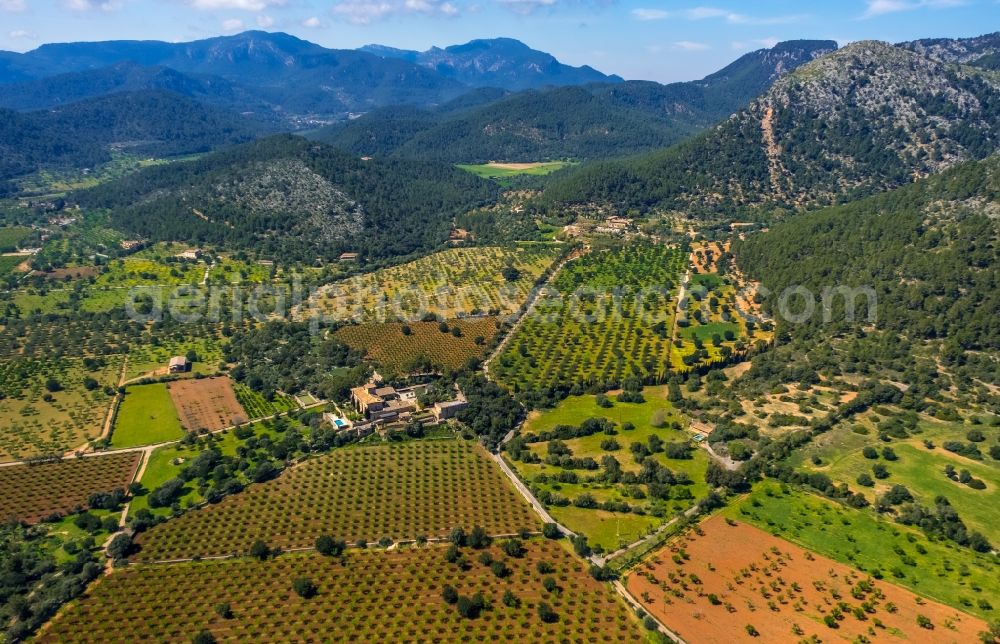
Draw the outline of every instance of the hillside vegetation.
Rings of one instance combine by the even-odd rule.
[[[546,204],[601,202],[637,208],[665,207],[700,211],[727,212],[754,209],[814,207],[854,199],[937,172],[965,160],[983,158],[996,150],[1000,133],[1000,86],[994,76],[973,68],[942,63],[882,42],[858,42],[807,64],[778,80],[766,94],[714,129],[674,147],[639,158],[588,166],[549,187],[545,195]]]
[[[213,244],[254,250],[262,254],[312,262],[318,257],[334,258],[346,250],[359,252],[369,259],[388,258],[431,249],[446,241],[454,215],[495,198],[495,189],[486,182],[450,166],[402,160],[363,161],[340,151],[284,134],[210,155],[192,162],[155,167],[75,195],[81,206],[112,209],[111,224],[120,230],[157,241],[184,241],[191,244]]]

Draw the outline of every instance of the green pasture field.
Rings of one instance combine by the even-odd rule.
[[[169,480],[177,477],[188,461],[193,460],[205,447],[176,443],[156,448],[151,454],[140,482],[147,491],[152,491]],[[240,439],[231,431],[224,431],[212,435],[212,446],[225,456],[235,456],[238,447],[246,444],[246,439]],[[156,514],[167,516],[171,513],[170,507],[160,508],[151,508],[148,503],[148,493],[134,498],[130,505],[130,515],[141,509],[147,509]],[[190,507],[204,500],[195,485],[186,485],[178,499],[180,507]],[[258,439],[266,436],[274,439],[280,435],[268,423],[256,423],[251,426],[253,430],[253,436]],[[303,428],[292,420],[292,427]]]
[[[675,473],[682,472],[688,475],[693,484],[674,487],[690,492],[691,497],[659,501],[629,498],[624,485],[599,482],[562,483],[552,480],[542,483],[535,479],[541,474],[553,476],[562,471],[560,467],[544,464],[549,442],[537,442],[528,444],[528,449],[540,457],[544,463],[537,464],[515,461],[507,454],[507,459],[525,481],[537,492],[542,491],[560,495],[572,500],[585,493],[592,495],[599,503],[606,501],[625,501],[631,505],[646,508],[648,513],[643,515],[569,506],[552,505],[547,508],[553,516],[571,530],[586,535],[592,545],[599,545],[608,552],[636,540],[687,508],[709,491],[704,476],[710,459],[702,449],[693,449],[690,459],[670,459],[662,452],[654,454],[652,458]],[[531,413],[520,435],[526,436],[551,429],[558,425],[578,425],[590,418],[606,418],[616,423],[617,434],[611,437],[601,433],[563,441],[575,458],[591,457],[599,463],[603,456],[610,454],[616,458],[625,472],[638,472],[641,468],[628,448],[634,442],[646,443],[651,435],[659,436],[664,442],[682,442],[690,445],[690,436],[685,431],[671,428],[674,421],[684,427],[686,421],[666,399],[666,387],[647,387],[644,392],[645,403],[627,403],[615,402],[611,408],[600,407],[592,395],[568,397],[552,410]],[[602,449],[599,444],[610,437],[617,441],[621,448],[610,452]],[[663,415],[667,427],[653,427],[652,420],[658,409]],[[599,474],[600,471],[575,470],[581,479]],[[662,508],[659,518],[651,514],[654,503]],[[636,429],[622,430],[624,423],[632,423]]]
[[[22,241],[32,234],[32,229],[24,226],[0,226],[0,251],[5,252],[12,251],[16,249]]]
[[[981,554],[947,541],[928,538],[922,531],[881,519],[871,510],[855,510],[815,495],[767,480],[756,487],[752,493],[729,506],[724,512],[729,517],[751,523],[776,535],[863,571],[882,575],[886,580],[910,589],[917,593],[986,619],[995,620],[1000,612],[1000,559],[995,555]]]
[[[515,164],[520,167],[502,167],[509,164],[458,164],[458,168],[484,178],[491,179],[506,178],[523,175],[543,176],[557,171],[574,164],[566,161],[555,161],[553,162],[539,162],[527,164]]]
[[[0,278],[13,272],[16,267],[28,259],[23,256],[0,256]]]
[[[111,437],[111,444],[117,448],[123,448],[150,445],[182,438],[185,435],[165,382],[150,384],[129,386],[118,410]]]
[[[997,440],[995,428],[982,428],[988,439],[992,430],[992,440],[980,444],[983,460],[974,460],[945,450],[941,445],[945,440],[965,441],[970,425],[923,421],[918,424],[919,433],[907,439],[895,439],[885,444],[873,434],[865,436],[853,433],[845,423],[832,430],[829,437],[821,437],[821,443],[796,458],[795,462],[806,469],[825,473],[838,483],[847,483],[851,488],[863,493],[872,501],[895,484],[905,485],[921,504],[932,508],[936,496],[945,495],[969,528],[979,531],[995,542],[1000,540],[1000,503],[991,502],[1000,492],[1000,461],[993,460],[987,453],[988,446]],[[966,470],[986,484],[986,489],[978,490],[946,477],[944,467],[950,464],[958,471]],[[886,480],[876,480],[873,488],[857,485],[856,480],[861,473],[872,475],[872,466],[877,463],[884,465],[891,474]],[[864,458],[862,449],[870,445],[880,451],[877,459]],[[895,462],[881,456],[882,447],[891,447],[898,458]],[[925,439],[935,445],[932,450],[924,445]],[[814,455],[821,459],[818,466],[811,461]]]

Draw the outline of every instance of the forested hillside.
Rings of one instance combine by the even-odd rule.
[[[38,110],[63,106],[83,100],[115,93],[154,90],[168,91],[211,104],[237,110],[242,114],[252,110],[257,118],[271,118],[270,109],[244,88],[217,77],[187,75],[169,68],[158,66],[144,67],[131,62],[125,62],[92,70],[72,72],[5,86],[0,96],[0,107],[23,111]]]
[[[109,145],[143,155],[166,156],[204,152],[222,145],[244,142],[272,129],[269,125],[168,92],[151,90],[116,94],[79,102],[55,109],[26,113],[0,109],[0,179],[17,176],[42,167],[93,167],[110,159]]]
[[[84,207],[112,209],[111,222],[118,229],[150,239],[219,244],[233,248],[251,249],[268,257],[311,262],[318,258],[331,259],[346,251],[360,252],[368,259],[390,258],[428,250],[446,242],[454,215],[496,199],[495,188],[485,181],[447,165],[403,160],[362,160],[329,147],[289,135],[280,135],[206,156],[196,161],[150,168],[114,182],[72,196]]]
[[[769,92],[713,130],[677,146],[636,159],[589,166],[551,186],[546,195],[547,204],[606,202],[625,207],[662,207],[732,213],[755,208],[793,208],[817,206],[858,198],[941,170],[965,160],[983,158],[996,150],[1000,139],[1000,84],[992,74],[973,68],[938,62],[904,49],[871,41],[855,43],[806,65],[778,80]]]
[[[960,355],[963,350],[997,350],[1000,344],[1000,245],[1000,157],[994,156],[984,161],[963,164],[943,173],[884,194],[792,218],[772,228],[768,233],[755,235],[734,244],[733,250],[740,266],[773,292],[766,302],[773,312],[784,289],[800,285],[814,293],[818,303],[824,287],[872,287],[877,295],[877,319],[873,326],[913,341],[942,340]],[[824,321],[820,309],[803,324],[788,323],[779,318],[779,326],[796,338],[810,338],[815,341],[869,326],[864,298],[859,298],[856,322],[845,322],[843,298],[835,298],[830,322]]]

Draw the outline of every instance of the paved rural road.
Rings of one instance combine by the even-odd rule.
[[[510,468],[499,453],[490,455],[499,466],[526,500],[542,518],[544,522],[557,524],[564,534],[575,536],[575,533],[560,525],[555,520],[547,511],[544,507]]]

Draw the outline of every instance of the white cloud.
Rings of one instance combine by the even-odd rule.
[[[241,10],[255,12],[259,12],[271,7],[282,7],[287,5],[287,0],[183,0],[188,4],[198,9],[207,10]]]
[[[121,5],[115,0],[66,0],[66,6],[70,9],[76,11],[101,11],[106,12],[118,9]]]
[[[662,20],[672,17],[695,21],[718,19],[733,24],[764,25],[777,24],[786,24],[799,21],[804,17],[800,15],[783,15],[767,17],[756,17],[734,12],[719,8],[707,6],[699,6],[679,11],[670,11],[659,9],[639,8],[632,10],[631,14],[635,20],[645,21]]]
[[[672,48],[684,51],[703,51],[709,49],[709,46],[704,43],[684,40],[682,41],[676,41],[672,43]]]
[[[318,28],[322,26],[319,18],[314,16],[306,19],[301,22],[303,27],[312,28]]]
[[[256,18],[256,22],[257,26],[263,29],[269,28],[273,26],[275,22],[273,18],[269,16],[265,15],[258,15]]]
[[[332,7],[332,13],[336,16],[353,23],[361,25],[368,24],[397,15],[420,15],[449,17],[458,15],[459,11],[458,7],[450,1],[444,0],[343,0]]]
[[[239,19],[234,18],[222,21],[222,26],[223,30],[228,31],[237,31],[245,29],[245,25],[243,21]]]
[[[658,9],[636,8],[631,11],[631,15],[637,20],[644,21],[653,21],[666,19],[671,16],[671,12],[664,10]]]
[[[925,8],[940,9],[955,7],[966,4],[966,0],[867,0],[867,10],[862,14],[862,18],[870,18],[888,14]]]
[[[0,11],[13,12],[20,12],[26,10],[26,4],[24,0],[0,0]]]
[[[9,32],[8,36],[12,39],[36,40],[38,36],[34,33],[26,30],[21,29],[17,29]]]
[[[495,0],[500,4],[515,12],[523,14],[529,14],[541,8],[552,7],[557,4],[557,0]]]
[[[731,48],[734,50],[744,50],[752,48],[772,48],[781,41],[779,38],[773,37],[766,37],[759,39],[754,39],[747,41],[735,41],[730,43]]]

